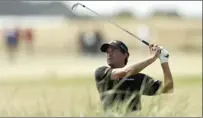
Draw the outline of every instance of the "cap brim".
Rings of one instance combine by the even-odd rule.
[[[111,45],[106,43],[102,45],[100,49],[102,52],[106,52],[107,48]]]
[[[114,43],[112,43],[108,44],[110,43],[105,43],[101,46],[100,50],[103,52],[106,52],[109,46],[111,46],[115,48],[119,48],[119,46],[118,45]]]

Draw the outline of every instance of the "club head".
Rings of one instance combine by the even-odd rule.
[[[84,7],[86,6],[80,3],[77,3],[73,5],[72,8],[73,12],[79,5],[83,7]]]
[[[78,3],[77,3],[73,5],[71,9],[74,10],[75,10],[78,5]]]

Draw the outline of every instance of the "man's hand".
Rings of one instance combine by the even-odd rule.
[[[154,61],[160,56],[161,50],[159,46],[155,44],[150,44],[149,47],[151,56],[154,60]]]
[[[161,53],[159,56],[159,57],[161,64],[165,63],[169,63],[168,62],[169,57],[164,56],[167,54],[169,54],[168,51],[161,46],[160,45]]]

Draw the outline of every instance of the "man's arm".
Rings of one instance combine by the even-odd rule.
[[[173,87],[174,87],[173,83],[173,79],[169,66],[168,62],[164,63],[161,64],[164,76],[164,84],[163,82],[164,85],[163,86],[162,93],[168,93],[173,92]]]
[[[173,92],[173,81],[172,74],[171,74],[169,66],[167,62],[165,62],[161,64],[163,70],[164,76],[164,81],[156,80],[151,77],[147,75],[145,75],[142,79],[142,83],[140,89],[141,93],[144,95],[152,96],[157,95],[169,93]]]
[[[166,62],[161,64],[164,76],[164,81],[156,80],[155,80],[152,78],[146,75],[145,74],[145,78],[144,78],[142,83],[143,87],[143,90],[141,90],[143,95],[147,95],[150,96],[164,94],[168,93],[172,93],[173,91],[173,86],[174,88],[172,75],[171,73],[168,62]]]
[[[151,64],[156,60],[156,57],[150,57],[148,58],[143,61],[136,63],[137,64],[128,65],[123,68],[114,69],[113,68],[112,73],[111,75],[112,79],[118,79],[131,76],[132,75],[134,75],[138,73]]]
[[[143,94],[146,95],[156,95],[160,94],[169,93],[173,92],[174,85],[173,83],[173,79],[170,69],[168,61],[169,58],[164,56],[164,54],[168,53],[168,51],[164,49],[163,48],[164,47],[160,47],[160,49],[163,49],[164,52],[161,53],[159,57],[161,64],[164,76],[164,80],[163,82],[158,80],[155,80],[150,77],[146,75],[145,78],[146,82],[142,84],[144,84],[144,89]]]
[[[160,53],[160,48],[157,46],[153,46],[153,44],[150,44],[149,47],[151,55],[151,56],[143,61],[139,62],[138,63],[126,66],[123,68],[113,69],[111,74],[111,78],[114,79],[118,79],[131,76],[136,74],[138,73],[151,64],[159,57]]]
[[[169,57],[165,57],[164,54],[168,54],[168,51],[161,46],[160,48],[162,52],[161,53],[159,57],[161,64],[164,76],[164,80],[163,87],[161,91],[161,93],[169,93],[173,92],[173,87],[174,87],[172,74],[171,73],[168,61]]]

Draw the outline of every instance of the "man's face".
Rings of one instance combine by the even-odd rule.
[[[118,67],[122,65],[124,65],[125,60],[126,56],[126,55],[121,52],[120,49],[118,49],[112,46],[109,46],[106,51],[107,55],[107,62],[109,66],[114,67]]]

